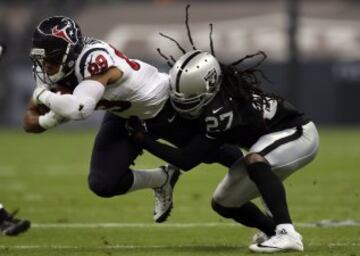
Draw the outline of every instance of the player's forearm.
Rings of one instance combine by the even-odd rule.
[[[190,158],[192,157],[181,149],[170,146],[154,140],[149,136],[145,134],[143,142],[143,147],[151,153],[167,162],[172,164],[180,168],[181,169],[186,171],[191,169],[197,165],[201,162],[201,161],[202,160]]]
[[[200,134],[194,137],[185,147],[181,148],[177,148],[158,142],[151,138],[148,134],[144,134],[143,143],[143,147],[151,153],[168,162],[178,167],[183,170],[187,171],[195,167],[201,163],[204,162],[208,155],[216,150],[220,147],[221,143],[217,140],[208,139],[205,135]]]
[[[68,119],[75,120],[86,119],[95,109],[97,103],[103,95],[104,91],[104,86],[100,83],[96,81],[92,80],[85,80],[80,83],[76,88],[72,94],[67,94],[63,95],[57,94],[47,90],[43,90],[36,95],[36,99],[47,106],[56,113]]]

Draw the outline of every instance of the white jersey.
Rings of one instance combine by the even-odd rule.
[[[115,82],[106,86],[104,94],[98,105],[97,109],[104,109],[122,117],[127,118],[131,116],[137,116],[142,119],[148,119],[156,116],[161,110],[169,96],[169,78],[167,74],[159,72],[155,67],[141,61],[127,58],[123,53],[115,49],[108,44],[102,41],[89,38],[86,38],[85,45],[75,64],[75,72],[78,82],[90,77],[101,73],[112,67],[116,67],[123,72],[122,78]]]

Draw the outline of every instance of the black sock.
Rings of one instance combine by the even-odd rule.
[[[247,168],[248,174],[250,178],[256,185],[263,199],[273,216],[274,221],[276,225],[286,223],[292,223],[288,209],[287,205],[285,188],[283,184],[279,178],[276,174],[272,172],[270,165],[264,162],[259,162],[248,165]]]
[[[258,229],[265,233],[269,237],[274,235],[275,233],[275,228],[276,226],[274,222],[271,218],[267,216],[254,204],[250,202],[249,202],[237,209],[237,212],[236,217],[233,218],[235,221],[249,227],[253,227]]]
[[[217,203],[213,199],[212,204],[212,208],[220,215],[226,218],[230,218],[243,225],[249,227],[256,228],[260,230],[266,234],[266,235],[271,236],[275,234],[275,224],[271,218],[267,216],[253,203],[249,202],[240,207],[234,208],[236,207],[225,207]]]

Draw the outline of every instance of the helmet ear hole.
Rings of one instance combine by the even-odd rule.
[[[171,92],[170,99],[174,108],[185,117],[191,118],[189,117],[195,118],[201,114],[204,108],[214,97],[218,92],[221,82],[221,70],[219,62],[210,53],[196,50],[188,52],[178,59],[170,71],[170,76]]]

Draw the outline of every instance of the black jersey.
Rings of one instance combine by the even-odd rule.
[[[267,100],[263,102],[264,106],[246,103],[236,98],[231,97],[221,90],[206,108],[203,113],[197,120],[199,127],[199,134],[195,136],[189,141],[184,141],[186,145],[180,148],[176,148],[156,141],[147,134],[144,135],[143,143],[143,147],[153,154],[166,161],[175,165],[183,170],[189,170],[203,161],[213,151],[220,146],[226,144],[230,144],[237,145],[242,148],[248,149],[263,135],[302,125],[309,121],[287,101],[276,97],[268,96]],[[253,95],[255,98],[260,96]]]
[[[231,97],[221,90],[206,108],[200,119],[200,125],[206,132],[206,137],[220,140],[225,143],[229,143],[236,144],[242,147],[247,148],[251,147],[262,135],[303,124],[307,122],[302,113],[298,111],[288,101],[276,97],[268,96],[266,101],[262,103],[264,106],[257,104],[251,104],[242,102],[238,99]],[[259,96],[254,94],[253,97],[258,98]]]

